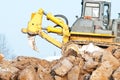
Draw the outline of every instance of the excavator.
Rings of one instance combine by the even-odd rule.
[[[26,34],[28,34],[28,38],[31,39],[31,44],[33,49],[36,50],[37,50],[36,46],[35,45],[35,36],[39,36],[51,43],[59,48],[61,48],[63,51],[63,47],[66,46],[66,47],[70,45],[71,44],[83,45],[87,44],[92,43],[97,46],[104,48],[106,48],[110,46],[114,45],[119,47],[120,45],[120,12],[118,19],[111,19],[111,2],[108,0],[82,0],[81,4],[82,6],[81,17],[78,17],[76,21],[75,21],[71,27],[69,27],[67,18],[63,15],[53,15],[50,13],[46,13],[43,9],[39,9],[37,12],[33,13],[32,13],[30,21],[28,23],[28,27],[26,28],[22,28],[22,32]],[[43,28],[42,25],[43,16],[46,16],[47,20],[48,20],[56,24],[57,25],[49,26],[45,27],[47,28]],[[55,38],[50,36],[49,33],[54,33],[59,35],[62,36],[62,41],[56,40]],[[70,44],[69,45],[65,45],[68,44]]]

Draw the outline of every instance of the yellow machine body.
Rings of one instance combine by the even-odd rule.
[[[71,35],[70,38],[71,41],[81,41],[94,42],[106,42],[113,43],[114,41],[115,36],[114,35],[106,34],[102,34],[92,33],[88,33],[74,32],[70,32]]]

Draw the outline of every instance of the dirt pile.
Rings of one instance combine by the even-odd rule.
[[[49,61],[44,60],[31,57],[27,57],[21,56],[12,61],[7,61],[3,59],[0,60],[0,80],[120,80],[120,51],[119,47],[113,46],[110,47],[106,49],[102,49],[96,46],[90,47],[92,46],[78,46],[75,44],[71,44],[73,45],[69,45],[66,49],[65,46],[63,52],[64,55],[59,60]],[[94,48],[96,49],[92,50],[90,50]]]

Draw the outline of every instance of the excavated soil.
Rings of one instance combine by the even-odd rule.
[[[59,59],[51,61],[47,61],[47,60],[30,57],[28,57],[20,56],[15,59],[11,61],[5,60],[0,55],[0,80],[120,80],[120,48],[115,46],[112,46],[105,49],[100,48],[96,46],[90,47],[88,49],[88,46],[75,46],[77,45],[73,44],[66,49],[64,49],[63,56]],[[96,48],[92,51],[89,51],[94,48]],[[79,51],[76,49],[79,47]],[[73,47],[74,46],[76,47]]]

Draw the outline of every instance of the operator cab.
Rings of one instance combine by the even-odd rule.
[[[77,19],[71,28],[71,31],[74,32],[95,32],[96,29],[107,30],[109,30],[110,18],[111,7],[111,3],[109,1],[105,0],[83,0],[81,4],[82,4],[82,8],[81,17]]]

